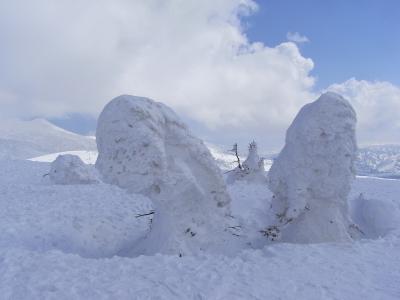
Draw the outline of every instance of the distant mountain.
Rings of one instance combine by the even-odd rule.
[[[0,159],[4,158],[19,159],[26,159],[51,153],[75,150],[96,150],[96,144],[93,138],[76,134],[62,129],[43,119],[35,119],[30,121],[12,120],[0,120]]]
[[[358,158],[356,162],[356,167],[358,175],[373,176],[377,177],[392,178],[400,178],[400,145],[377,145],[373,146],[370,146],[359,149]]]
[[[52,161],[61,153],[72,153],[81,156],[84,161],[88,163],[94,163],[97,152],[95,138],[81,135],[70,132],[58,127],[44,119],[35,119],[30,121],[10,120],[0,120],[0,159],[8,158],[15,159],[28,159],[33,158],[38,161]],[[356,164],[357,175],[400,179],[400,145],[376,145],[360,148]],[[237,165],[236,156],[226,147],[205,143],[216,160],[219,167],[224,171],[228,171],[234,169]],[[262,155],[265,159],[265,168],[267,172],[272,164],[274,155],[268,154]],[[247,149],[241,149],[240,154],[241,161],[244,161],[247,155]]]

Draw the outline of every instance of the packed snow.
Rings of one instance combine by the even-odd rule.
[[[346,208],[349,219],[357,225],[358,239],[298,244],[272,240],[265,234],[275,217],[275,199],[266,182],[252,177],[232,181],[226,187],[224,182],[229,176],[227,165],[235,160],[234,156],[213,146],[211,151],[219,155],[223,172],[219,171],[207,148],[195,137],[169,108],[148,99],[125,96],[116,100],[122,107],[112,107],[100,121],[97,142],[102,144],[97,167],[102,174],[94,180],[77,180],[96,170],[90,149],[54,149],[33,160],[0,159],[0,299],[319,299],[400,299],[400,263],[400,180],[358,176],[350,186],[352,157],[343,160],[339,156],[353,153],[352,127],[354,123],[350,108],[339,98],[329,110],[332,114],[323,121],[316,117],[328,103],[301,122],[313,133],[321,131],[335,136],[335,153],[330,152],[331,140],[326,141],[328,148],[319,149],[321,135],[311,135],[308,146],[296,139],[298,157],[281,155],[276,161],[280,165],[289,159],[299,170],[280,170],[295,177],[301,174],[312,189],[322,180],[324,186],[332,180],[337,189],[318,189],[306,198],[311,210],[325,192]],[[320,176],[309,182],[310,176],[299,162],[301,157],[306,158],[305,162],[322,171],[328,169],[342,174],[343,181]],[[262,171],[260,155],[252,148],[247,163],[252,170]],[[51,170],[62,170],[62,185],[51,179]],[[160,169],[151,167],[154,156],[161,153]],[[302,128],[294,121],[294,134],[304,138]],[[227,240],[218,247],[209,246],[222,237]],[[343,169],[332,168],[333,156]],[[136,172],[140,175],[120,179],[122,170],[129,177]],[[220,188],[219,197],[214,198],[213,188]],[[134,133],[129,125],[132,120],[136,120]],[[321,125],[318,129],[312,124],[313,120]],[[217,206],[222,197],[224,207]],[[336,102],[344,104],[342,108],[336,107]],[[342,150],[346,140],[349,148]],[[234,169],[238,165],[233,163],[229,169]],[[191,239],[203,235],[199,241]]]

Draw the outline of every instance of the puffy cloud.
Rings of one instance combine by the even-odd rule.
[[[297,32],[291,33],[293,32],[288,32],[286,36],[288,41],[294,42],[297,43],[302,43],[309,42],[309,40],[306,36],[302,35]]]
[[[400,143],[400,88],[388,82],[380,81],[373,82],[362,80],[357,80],[353,78],[339,84],[333,84],[327,89],[333,91],[340,93],[351,102],[357,112],[358,120],[358,138],[361,144]]]
[[[273,47],[249,42],[242,27],[241,17],[256,10],[256,4],[251,0],[209,0],[201,1],[161,0],[138,1],[118,0],[112,1],[46,0],[28,1],[0,1],[0,39],[2,43],[0,50],[0,96],[1,114],[29,117],[38,115],[52,117],[74,112],[98,114],[106,102],[115,96],[125,93],[151,97],[166,103],[191,120],[191,124],[208,139],[225,143],[255,138],[261,141],[261,145],[277,146],[281,144],[285,130],[300,107],[314,97],[312,90],[314,78],[309,74],[313,67],[312,60],[303,57],[294,43],[289,42]]]

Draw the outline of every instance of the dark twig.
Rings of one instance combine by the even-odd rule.
[[[156,212],[152,211],[151,212],[143,214],[140,214],[136,215],[136,218],[146,216],[151,215],[155,213]]]

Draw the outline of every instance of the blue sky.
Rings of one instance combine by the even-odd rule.
[[[264,42],[271,47],[285,41],[287,32],[298,32],[307,37],[311,41],[300,45],[300,49],[304,57],[311,57],[315,64],[312,74],[318,78],[317,88],[325,88],[332,83],[341,82],[353,77],[358,79],[388,81],[400,85],[400,0],[303,0],[299,1],[287,0],[260,0],[258,12],[247,19],[247,34],[250,40]]]

